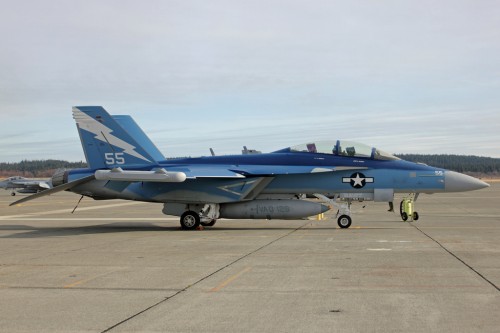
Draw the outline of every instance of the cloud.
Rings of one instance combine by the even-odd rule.
[[[3,131],[7,140],[0,140],[1,160],[42,157],[39,146],[31,144],[50,136],[43,149],[60,150],[60,158],[79,159],[83,156],[70,112],[72,105],[103,105],[110,113],[132,114],[168,155],[205,154],[211,144],[223,153],[238,152],[243,144],[267,151],[313,139],[349,138],[379,146],[383,149],[400,152],[480,152],[485,155],[500,156],[493,142],[499,142],[498,119],[500,104],[500,45],[498,41],[500,7],[489,1],[396,2],[392,1],[288,1],[285,7],[282,1],[235,2],[231,1],[74,1],[51,0],[42,2],[22,1],[5,3],[0,14],[0,29],[10,32],[3,37],[0,58],[0,115],[11,125]],[[58,141],[71,142],[72,147],[57,145]],[[19,132],[27,138],[20,141]]]

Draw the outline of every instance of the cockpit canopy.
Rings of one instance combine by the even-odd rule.
[[[306,143],[290,147],[290,152],[303,152],[327,154],[331,154],[340,156],[344,156],[364,158],[379,160],[400,160],[393,155],[373,147],[370,147],[366,145],[350,141],[338,140],[336,141],[321,141]]]

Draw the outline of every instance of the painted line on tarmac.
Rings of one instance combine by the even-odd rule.
[[[16,218],[2,218],[1,221],[178,221],[179,218],[170,217],[162,218],[143,218],[139,217],[135,218],[120,217],[106,218],[43,218],[27,217],[25,218],[21,217]]]
[[[437,213],[434,213],[430,214],[426,214],[426,216],[433,217],[441,217],[460,218],[466,217],[468,218],[469,217],[464,214],[455,214]],[[498,218],[499,216],[499,214],[475,214],[472,212],[470,213],[474,214],[474,218]]]
[[[220,290],[225,287],[238,278],[245,273],[251,270],[251,267],[246,267],[245,269],[233,275],[227,279],[217,286],[211,289],[210,292],[216,292]]]
[[[451,225],[449,226],[445,226],[442,227],[438,226],[424,226],[421,228],[426,229],[454,229],[452,230],[459,229],[475,229],[473,230],[480,229],[499,229],[500,227],[490,226],[486,227],[468,226],[459,226]]]
[[[120,270],[113,270],[115,271],[108,272],[90,277],[86,279],[79,280],[72,283],[68,284],[63,287],[65,289],[69,289],[91,281],[104,276],[112,274],[119,271]]]
[[[387,240],[379,240],[376,242],[381,243],[411,243],[414,241],[404,240],[391,241]]]
[[[63,213],[70,213],[74,209],[68,208],[67,209],[63,209],[47,211],[43,212],[29,213],[17,215],[5,216],[0,216],[0,220],[11,219],[9,218],[28,217],[33,217],[47,215]],[[90,207],[86,207],[78,208],[77,212],[78,211],[84,211],[101,209],[106,208],[112,208],[133,205],[141,204],[141,202],[126,202],[124,203],[120,203],[104,205]]]

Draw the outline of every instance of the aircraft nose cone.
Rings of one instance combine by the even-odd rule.
[[[490,185],[476,178],[467,175],[452,171],[445,171],[445,192],[456,192],[469,191],[481,189],[490,186]]]

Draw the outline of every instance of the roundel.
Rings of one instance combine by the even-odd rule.
[[[343,183],[349,183],[352,187],[357,189],[362,188],[368,183],[373,183],[375,178],[371,177],[366,177],[363,173],[357,172],[353,174],[349,177],[343,177],[342,180]]]

